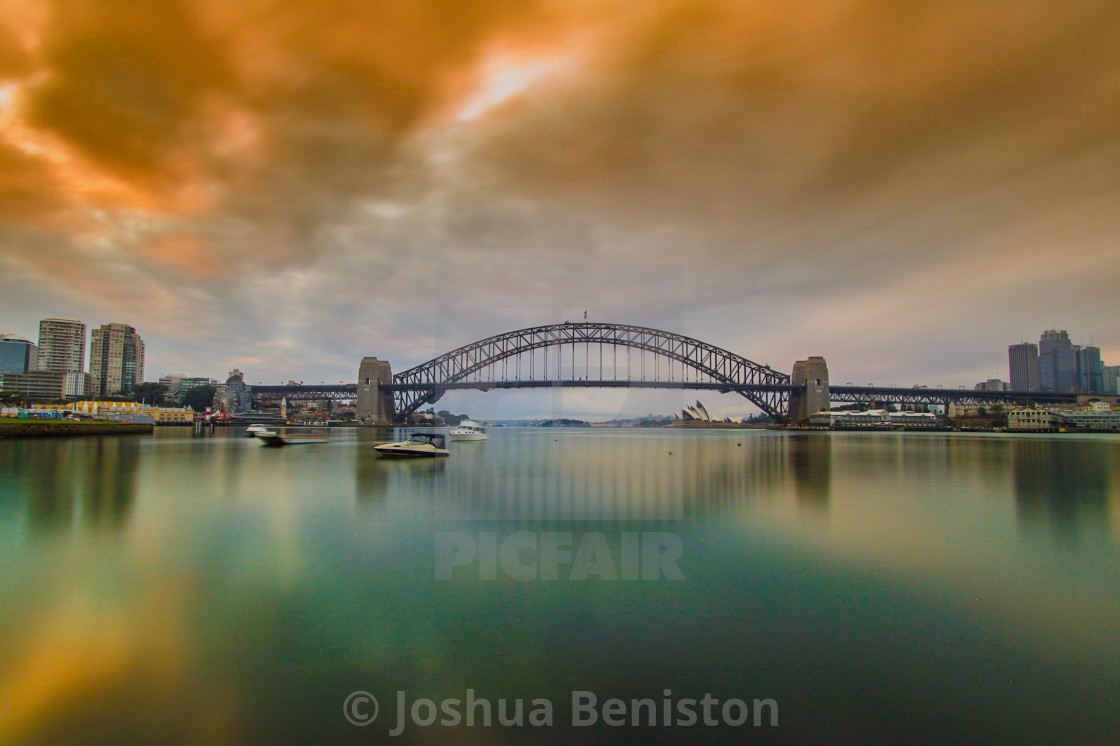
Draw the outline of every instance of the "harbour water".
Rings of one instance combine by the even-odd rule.
[[[451,443],[452,457],[436,461],[381,462],[369,448],[390,431],[336,430],[325,445],[265,449],[233,428],[204,437],[173,428],[145,437],[0,442],[0,744],[161,743],[570,743],[995,744],[1114,743],[1120,720],[1120,437],[494,428],[487,442]],[[466,699],[525,701],[522,726],[424,725],[424,710],[396,736],[396,701]],[[654,699],[657,724],[572,726],[572,691],[621,700]],[[719,700],[770,701],[761,723],[680,726],[675,703],[707,695]],[[380,716],[363,727],[349,722],[371,708],[343,709],[354,691],[377,696]],[[552,703],[551,728],[527,722],[533,699]],[[641,554],[652,539],[657,557]]]

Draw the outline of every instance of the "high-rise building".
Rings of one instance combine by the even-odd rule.
[[[143,341],[134,328],[125,324],[113,323],[103,325],[91,333],[90,371],[94,380],[94,387],[99,395],[111,395],[120,393],[129,394],[136,385],[143,382],[145,349]]]
[[[1009,346],[1010,388],[1014,391],[1038,391],[1040,387],[1040,366],[1038,346],[1032,343],[1023,343]]]
[[[978,383],[974,385],[974,390],[979,391],[984,391],[1001,392],[1009,390],[1009,384],[1001,379],[987,379],[986,381]]]
[[[1120,365],[1116,366],[1102,366],[1102,388],[1104,393],[1115,394],[1120,394]]]
[[[86,327],[84,323],[72,319],[54,318],[40,320],[38,354],[38,369],[52,371],[84,371]]]
[[[1077,378],[1077,386],[1080,391],[1092,393],[1099,393],[1103,391],[1103,367],[1099,348],[1091,345],[1079,346],[1075,351],[1075,366]]]
[[[1075,363],[1072,344],[1066,330],[1047,330],[1041,334],[1039,346],[1040,372],[1040,387],[1042,391],[1071,392],[1077,384]]]
[[[10,333],[2,333],[0,337],[0,375],[7,373],[24,373],[30,370],[37,370],[38,347],[29,340]]]

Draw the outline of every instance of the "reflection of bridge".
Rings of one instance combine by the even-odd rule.
[[[740,394],[778,421],[798,420],[828,406],[831,401],[862,402],[880,404],[946,404],[953,401],[1000,402],[1031,400],[1041,402],[1073,401],[1077,395],[1042,392],[997,392],[960,389],[830,386],[825,359],[815,356],[794,364],[792,376],[710,344],[686,336],[638,326],[591,322],[544,325],[500,334],[466,345],[393,376],[389,362],[369,357],[361,361],[358,385],[260,386],[253,388],[256,399],[333,400],[357,399],[358,416],[361,420],[385,423],[402,420],[422,406],[436,402],[448,391],[466,389],[620,388],[653,388],[715,391]]]

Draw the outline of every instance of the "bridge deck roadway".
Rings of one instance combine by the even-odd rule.
[[[791,392],[804,388],[790,384],[736,385],[718,382],[690,381],[657,381],[587,380],[577,379],[555,380],[463,381],[438,384],[423,383],[383,384],[381,388],[388,391],[432,391],[510,389],[578,388],[637,388],[732,392]],[[961,389],[842,386],[832,385],[829,390],[832,401],[857,401],[924,402],[934,403],[953,401],[1033,401],[1041,403],[1075,402],[1079,394],[1066,393],[1013,391],[1002,392]],[[357,393],[357,384],[252,386],[253,396],[261,399],[286,397],[290,399],[354,399]]]

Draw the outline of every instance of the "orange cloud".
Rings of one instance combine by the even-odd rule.
[[[138,250],[140,256],[166,264],[175,269],[187,272],[193,275],[204,277],[218,277],[228,266],[223,257],[220,248],[212,242],[196,235],[167,233],[155,236],[151,241]]]
[[[0,25],[0,148],[0,229],[21,271],[72,275],[65,293],[160,303],[163,328],[177,328],[198,303],[221,306],[213,286],[298,274],[363,302],[371,276],[388,283],[405,257],[442,266],[453,261],[704,266],[728,285],[747,282],[769,302],[803,292],[861,296],[887,277],[936,269],[950,276],[981,251],[994,267],[1021,251],[1008,228],[1049,213],[1074,216],[1069,224],[1102,225],[1100,201],[1120,186],[1120,7],[1112,0],[1054,3],[876,0],[652,0],[636,4],[606,0],[302,0],[246,1],[14,0]],[[1094,258],[1112,246],[1107,229],[1085,239]]]

